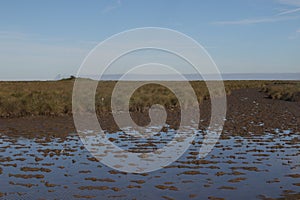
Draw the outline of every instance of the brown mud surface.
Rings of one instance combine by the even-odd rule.
[[[221,138],[215,146],[212,152],[202,159],[198,158],[202,137],[195,138],[190,147],[177,161],[155,172],[139,174],[132,174],[111,169],[100,162],[86,150],[76,132],[72,116],[48,117],[0,118],[0,199],[59,199],[63,197],[69,199],[191,199],[278,199],[298,200],[300,196],[300,102],[291,102],[271,99],[257,89],[241,89],[233,91],[227,98],[227,114],[224,128]],[[164,133],[168,135],[169,130],[163,130],[157,138],[142,144],[135,140],[130,141],[125,137],[118,137],[118,128],[114,122],[111,113],[104,112],[98,117],[104,129],[108,130],[111,141],[120,146],[138,152],[145,152],[160,147],[161,143],[165,144],[167,140],[162,137]],[[206,99],[200,106],[201,123],[199,125],[199,134],[207,127],[210,117],[210,102]],[[168,110],[168,123],[172,128],[178,126],[180,115],[179,110]],[[132,117],[139,125],[145,125],[149,120],[148,113],[133,112]]]
[[[265,131],[274,132],[274,128],[292,130],[295,132],[300,132],[300,102],[292,102],[280,100],[270,99],[265,93],[261,92],[259,88],[253,88],[249,89],[240,89],[232,91],[231,95],[227,95],[227,111],[223,134],[224,136],[233,134],[238,135],[261,134]],[[62,137],[66,136],[70,133],[75,133],[76,131],[72,116],[59,116],[55,117],[39,116],[33,116],[31,117],[9,118],[0,118],[0,132],[13,136],[16,135],[24,135],[24,137],[38,137],[45,136]],[[103,129],[111,132],[120,131],[113,118],[112,113],[106,112],[102,112],[98,117],[100,123]],[[210,100],[204,100],[200,106],[200,115],[201,121],[199,125],[199,129],[204,129],[208,126],[210,119]],[[175,109],[170,111],[170,109],[166,111],[168,112],[167,123],[172,127],[178,127],[180,118],[180,110]],[[147,125],[150,121],[148,112],[132,112],[131,115],[134,121],[140,125]]]

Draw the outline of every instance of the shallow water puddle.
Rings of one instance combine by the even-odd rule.
[[[114,170],[105,166],[95,159],[84,147],[79,137],[73,134],[65,138],[50,138],[30,139],[19,137],[10,137],[0,134],[0,191],[3,198],[8,199],[18,199],[22,198],[31,199],[67,199],[71,198],[120,199],[210,199],[214,197],[229,199],[236,199],[245,198],[250,199],[268,197],[276,198],[283,194],[300,192],[300,135],[287,131],[276,130],[276,134],[255,135],[246,137],[237,136],[219,140],[212,152],[204,159],[198,159],[199,149],[203,138],[200,131],[198,136],[192,143],[189,149],[180,159],[168,166],[155,172],[139,174],[131,174]],[[150,138],[144,139],[135,139],[131,136],[119,132],[107,135],[110,140],[120,147],[135,152],[150,152],[166,145],[172,139],[173,129],[159,133]]]

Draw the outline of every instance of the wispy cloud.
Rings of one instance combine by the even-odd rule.
[[[113,3],[108,5],[102,9],[101,13],[104,14],[111,12],[111,11],[116,9],[120,7],[122,4],[121,0],[116,0],[118,1],[113,1]]]
[[[268,23],[273,23],[283,21],[291,20],[295,20],[300,18],[300,16],[277,16],[273,17],[260,18],[250,19],[235,20],[229,21],[221,21],[213,22],[213,24],[220,25],[246,25],[251,24]]]
[[[292,14],[298,12],[300,12],[300,0],[279,0],[277,1],[281,4],[287,5],[291,7],[295,7],[291,9],[287,9],[283,11],[278,14],[279,16],[281,15],[285,15]]]
[[[295,40],[293,39],[298,39],[300,36],[300,27],[299,29],[292,33],[291,34],[288,38],[288,39]]]
[[[219,21],[213,22],[213,24],[220,25],[246,25],[251,24],[268,23],[272,23],[284,21],[293,20],[299,19],[300,17],[299,15],[289,15],[295,13],[300,12],[300,0],[276,0],[276,2],[282,4],[286,5],[290,7],[295,7],[291,9],[286,9],[273,16],[260,18],[244,19],[235,20],[223,21]]]
[[[296,8],[296,9],[287,10],[282,12],[276,15],[279,15],[277,16],[283,15],[292,14],[293,13],[300,12],[300,8]]]
[[[300,7],[300,0],[277,0],[278,3],[287,5],[291,6],[295,6]]]
[[[42,35],[29,33],[26,33],[14,31],[0,30],[0,45],[4,42],[12,42],[10,41],[17,42],[21,42],[40,43],[59,44],[63,43],[68,45],[71,44],[75,44],[82,47],[86,47],[91,48],[99,43],[99,41],[83,40],[77,40],[69,38],[65,38],[61,37],[62,38],[54,37],[46,37]]]
[[[0,29],[0,39],[11,39],[22,40],[26,38],[27,36],[26,34],[12,31],[1,31]]]

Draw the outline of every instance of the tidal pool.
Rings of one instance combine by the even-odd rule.
[[[272,133],[266,133],[259,135],[239,136],[230,136],[222,137],[211,152],[203,159],[197,159],[202,138],[200,131],[188,150],[177,161],[166,167],[154,172],[138,174],[131,174],[115,170],[105,166],[91,155],[84,147],[79,137],[75,133],[63,138],[42,138],[30,139],[15,135],[14,138],[0,133],[0,196],[4,199],[71,199],[75,198],[82,199],[90,198],[101,199],[243,199],[253,199],[278,198],[289,195],[296,199],[300,192],[300,134],[285,130],[276,130]],[[121,132],[106,135],[114,143],[125,149],[135,152],[148,152],[161,147],[169,141],[172,136],[173,130],[169,129],[146,140],[136,139]]]

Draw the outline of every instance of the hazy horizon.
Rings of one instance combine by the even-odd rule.
[[[224,74],[220,74],[223,80],[293,80],[297,81],[300,80],[300,73],[222,73]],[[175,76],[169,75],[159,75],[139,74],[129,75],[126,79],[123,80],[139,80],[137,81],[146,80],[144,81],[151,80],[167,80],[165,81],[172,80],[177,80],[172,78]],[[76,75],[72,74],[68,75],[64,74],[58,74],[57,76],[51,79],[0,79],[0,81],[55,81],[64,79],[69,78],[72,76],[76,77]],[[120,74],[107,74],[102,77],[101,76],[101,80],[108,81],[112,81],[119,80],[122,75]],[[200,75],[196,74],[183,74],[184,77],[188,80],[203,80],[203,79]],[[95,80],[99,79],[98,77],[89,75],[87,75],[79,78],[89,78]],[[208,75],[207,77],[212,80],[215,80],[212,78]]]

